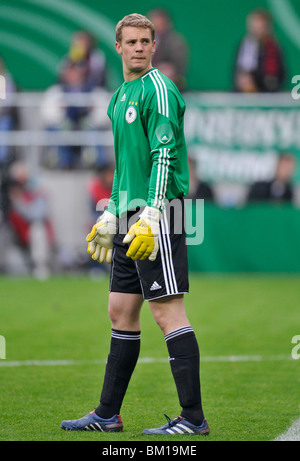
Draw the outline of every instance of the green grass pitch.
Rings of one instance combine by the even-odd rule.
[[[164,412],[172,418],[178,416],[180,411],[167,357],[167,351],[163,337],[152,317],[147,303],[142,307],[142,337],[140,358],[129,386],[122,410],[124,429],[123,433],[66,432],[60,429],[61,420],[80,417],[97,406],[110,339],[110,324],[107,313],[108,278],[97,281],[85,277],[55,278],[42,282],[30,279],[10,279],[0,278],[0,334],[6,341],[6,358],[0,360],[0,441],[7,441],[154,441],[153,437],[141,435],[143,428],[165,424]],[[248,441],[272,440],[287,429],[299,416],[299,394],[300,360],[292,359],[292,338],[300,333],[299,315],[300,281],[298,276],[210,276],[198,274],[190,276],[190,294],[186,296],[186,305],[189,318],[198,338],[201,354],[201,382],[204,411],[211,428],[209,437],[177,436],[175,440]],[[156,440],[171,440],[158,436]]]

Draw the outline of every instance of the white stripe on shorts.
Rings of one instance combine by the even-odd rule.
[[[172,251],[169,232],[168,229],[168,225],[166,217],[166,211],[164,210],[162,214],[161,223],[161,232],[159,236],[159,244],[160,248],[163,271],[164,278],[166,289],[168,295],[177,294],[178,292],[178,288],[174,268],[172,255]]]

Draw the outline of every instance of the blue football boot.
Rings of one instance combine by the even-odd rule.
[[[89,431],[112,432],[119,432],[123,430],[123,425],[122,420],[120,415],[115,415],[109,419],[104,419],[100,417],[93,411],[79,419],[75,420],[66,420],[61,423],[61,428],[65,430],[76,431]]]
[[[158,428],[146,429],[143,430],[143,434],[154,435],[175,435],[188,434],[209,435],[209,427],[205,418],[201,425],[197,426],[191,423],[187,420],[181,416],[178,417],[172,420],[166,415],[164,415],[167,419],[168,423]]]

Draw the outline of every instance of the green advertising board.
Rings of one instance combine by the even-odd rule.
[[[294,155],[298,160],[293,179],[294,183],[300,183],[300,104],[299,99],[293,99],[290,93],[269,96],[265,95],[251,95],[208,94],[186,95],[187,110],[185,120],[185,127],[186,137],[189,154],[196,159],[202,179],[213,183],[222,182],[232,182],[248,185],[256,181],[270,179],[274,173],[276,167],[278,155],[284,152],[288,152]]]
[[[270,97],[259,95],[203,94],[186,95],[187,106],[186,121],[186,137],[189,154],[196,160],[196,174],[198,178],[207,182],[213,187],[218,187],[222,184],[237,185],[247,191],[253,182],[272,180],[275,171],[279,153],[288,151],[294,155],[296,162],[292,183],[295,191],[299,191],[300,181],[300,114],[299,99],[293,99],[290,93]],[[196,202],[187,204],[187,222],[194,222],[194,234],[190,233],[188,241],[189,265],[191,271],[222,273],[244,272],[265,273],[300,273],[300,205],[298,192],[297,199],[292,203],[242,203],[222,197],[222,203],[214,203],[205,201],[202,221],[199,212],[197,221],[197,210],[203,208],[203,204]],[[200,229],[203,241],[196,238]]]
[[[300,210],[291,205],[252,204],[239,209],[233,208],[222,208],[210,203],[204,203],[204,217],[202,223],[198,223],[203,229],[203,240],[201,244],[197,244],[197,232],[191,233],[188,241],[189,271],[194,272],[221,273],[264,273],[277,274],[281,273],[294,274],[300,273]],[[195,209],[197,203],[195,202],[186,207],[187,221],[194,219],[196,214]]]

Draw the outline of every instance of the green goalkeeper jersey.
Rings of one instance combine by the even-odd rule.
[[[189,183],[188,161],[184,133],[184,121],[185,103],[177,88],[170,79],[153,67],[141,77],[131,81],[123,83],[114,94],[108,108],[108,115],[112,122],[112,127],[114,138],[115,160],[115,172],[112,192],[108,207],[108,211],[121,216],[125,212],[140,206],[146,205],[163,210],[166,200],[184,196],[188,193]]]

